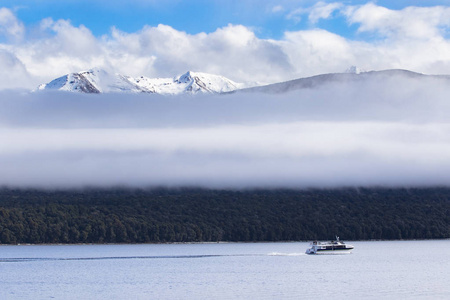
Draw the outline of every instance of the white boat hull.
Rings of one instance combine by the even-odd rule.
[[[321,242],[315,241],[310,244],[310,248],[306,249],[306,254],[313,254],[317,255],[328,254],[350,254],[351,252],[354,248],[352,245],[348,245],[343,242],[339,241],[339,237],[336,236],[336,241],[326,242]]]
[[[306,254],[315,255],[336,255],[351,254],[351,250],[352,252],[351,248],[350,250],[340,250],[338,251],[334,250],[314,252],[312,251],[307,251]]]

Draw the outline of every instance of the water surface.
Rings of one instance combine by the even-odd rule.
[[[352,254],[312,256],[303,254],[309,243],[250,243],[131,245],[42,245],[0,246],[0,299],[204,299],[297,299],[311,297],[334,297],[334,299],[379,298],[397,299],[401,298],[450,299],[450,279],[449,240],[434,241],[350,242],[356,247]]]

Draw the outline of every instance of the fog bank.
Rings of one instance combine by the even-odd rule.
[[[436,79],[419,80],[394,78],[383,82],[369,82],[330,84],[317,89],[305,89],[285,94],[269,95],[265,94],[239,93],[226,95],[165,97],[153,95],[108,94],[98,95],[87,95],[58,92],[42,92],[0,91],[0,185],[16,187],[73,187],[96,186],[106,187],[120,185],[135,187],[168,186],[196,186],[221,188],[274,187],[302,188],[306,187],[436,185],[447,185],[450,181],[450,124],[448,120],[450,86],[445,81]]]

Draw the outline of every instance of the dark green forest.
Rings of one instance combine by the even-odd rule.
[[[66,191],[54,191],[2,188],[0,192],[0,243],[6,244],[29,243],[159,243],[176,242],[257,241],[298,241],[331,239],[338,234],[343,240],[439,239],[450,238],[450,188],[369,188],[285,190],[215,190],[188,188],[171,189],[161,188],[148,190],[136,189],[93,189]]]

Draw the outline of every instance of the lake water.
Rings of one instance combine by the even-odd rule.
[[[399,241],[351,242],[355,247],[353,254],[316,256],[303,254],[309,243],[256,243],[200,244],[137,245],[42,245],[0,246],[0,299],[304,299],[314,297],[340,299],[376,298],[387,299],[450,299],[450,240],[433,241]]]

